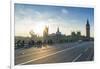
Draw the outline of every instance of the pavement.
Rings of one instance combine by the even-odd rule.
[[[81,42],[67,43],[59,44],[47,45],[43,46],[40,48],[36,48],[32,47],[27,49],[19,49],[15,50],[15,65],[24,65],[35,64],[39,64],[54,63],[58,63],[73,62],[88,61],[93,61],[94,59],[94,42],[92,41],[89,41],[85,42]]]

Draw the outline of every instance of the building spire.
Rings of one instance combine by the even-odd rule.
[[[85,25],[89,26],[89,20],[87,18],[87,24]]]
[[[86,29],[86,37],[89,38],[90,38],[90,25],[88,20],[87,18]]]
[[[57,32],[59,32],[59,26],[57,29]]]
[[[57,34],[61,35],[61,32],[59,30],[59,26],[57,29],[56,35]]]

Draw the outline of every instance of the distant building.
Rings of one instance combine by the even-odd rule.
[[[60,33],[62,32],[59,31],[59,27],[58,26],[57,31],[56,33],[48,34],[48,36],[46,37],[44,36],[44,40],[42,41],[46,42],[49,42],[58,43],[62,40],[64,40],[66,36]],[[44,35],[46,35],[46,31],[45,34]],[[45,31],[45,30],[44,29],[44,31]]]
[[[90,25],[88,20],[87,19],[86,28],[86,38],[90,38]]]
[[[58,26],[56,33],[48,34],[48,32],[49,28],[46,26],[43,32],[43,42],[47,42],[46,43],[50,42],[57,43],[68,42],[72,42],[80,40],[90,40],[90,25],[88,20],[87,19],[86,28],[86,37],[80,34],[82,33],[80,31],[74,32],[76,31],[71,32],[71,35],[67,35],[67,36],[61,33]]]
[[[77,34],[75,32],[71,32],[71,36],[75,36]]]
[[[59,26],[57,29],[56,35],[61,35],[61,32],[59,30]]]
[[[77,33],[78,38],[79,37],[81,36],[81,32],[79,30]]]
[[[48,36],[48,27],[46,26],[43,32],[43,36],[44,38]]]
[[[77,36],[80,37],[81,36],[81,32],[79,31],[75,32],[71,32],[71,36],[75,36],[73,37]]]
[[[48,35],[48,31],[49,29],[46,25],[43,32],[43,42],[47,42]]]

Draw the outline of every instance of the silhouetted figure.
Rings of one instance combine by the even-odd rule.
[[[16,48],[20,48],[21,46],[21,40],[19,40],[14,44],[16,44]]]
[[[48,44],[52,44],[53,43],[52,40],[48,40]]]
[[[40,39],[38,42],[37,40],[37,44],[36,42],[38,48],[41,48],[42,46],[42,41]]]
[[[34,45],[35,44],[34,40],[31,40],[31,44]]]
[[[35,45],[35,41],[34,40],[30,40],[28,43],[29,47],[31,47]]]
[[[21,45],[22,49],[25,45],[25,41],[23,40],[22,40]]]
[[[29,48],[30,46],[31,48],[31,44],[32,45],[30,41],[28,43]]]

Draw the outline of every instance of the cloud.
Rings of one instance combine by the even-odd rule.
[[[68,10],[63,8],[61,11],[63,12],[61,13],[68,14]]]
[[[51,9],[52,8],[47,8],[44,10],[39,7],[31,6],[32,7],[26,6],[27,7],[23,6],[19,6],[18,8],[14,7],[16,8],[15,13],[15,23],[16,29],[15,33],[19,33],[17,34],[22,33],[26,33],[33,29],[34,31],[35,29],[35,33],[40,34],[42,33],[43,29],[43,28],[45,25],[49,25],[50,27],[50,33],[55,33],[57,30],[58,25],[60,27],[60,31],[65,34],[67,34],[65,35],[72,33],[70,32],[74,30],[75,31],[80,30],[84,35],[85,27],[84,21],[81,21],[84,19],[80,20],[82,19],[80,18],[83,14],[81,15],[79,12],[75,13],[74,12],[73,10],[70,10],[67,8],[67,9],[63,7],[64,8],[55,9],[57,8]],[[74,15],[76,14],[80,14],[81,16],[78,17]],[[73,11],[71,12],[69,11]],[[73,13],[75,14],[71,14]],[[26,34],[22,34],[24,35]]]

